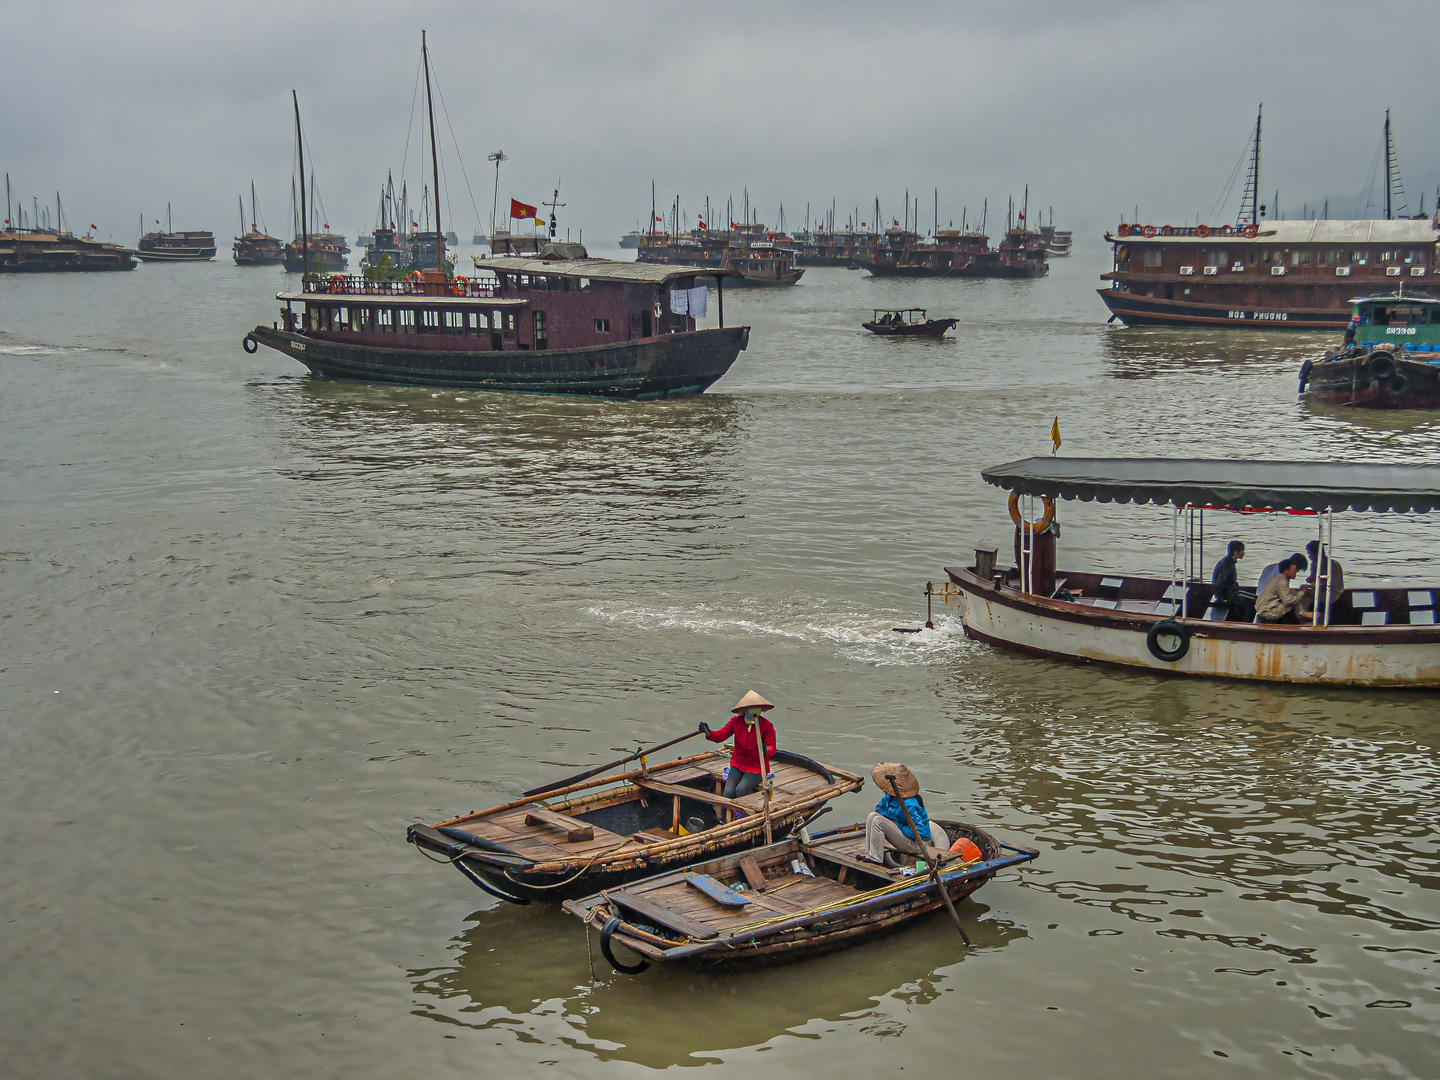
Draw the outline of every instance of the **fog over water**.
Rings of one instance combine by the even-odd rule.
[[[242,5],[167,3],[9,5],[5,11],[0,160],[26,204],[62,194],[70,223],[131,242],[141,213],[152,223],[172,203],[176,225],[229,235],[238,225],[235,197],[254,179],[270,231],[285,234],[294,157],[289,92],[297,89],[329,226],[350,235],[371,223],[386,171],[406,174],[417,197],[422,165],[411,124],[422,26],[428,29],[444,107],[439,121],[447,217],[463,236],[489,220],[495,178],[485,155],[505,150],[500,195],[538,204],[561,182],[561,226],[607,243],[648,215],[652,179],[663,208],[678,194],[692,222],[707,195],[718,208],[748,189],[762,220],[794,227],[835,200],[841,226],[856,206],[867,224],[878,196],[885,219],[902,218],[907,187],[928,229],[938,187],[941,225],[989,199],[992,224],[1029,183],[1034,206],[1053,207],[1063,225],[1094,232],[1134,213],[1154,223],[1234,219],[1240,192],[1212,212],[1244,147],[1260,101],[1266,108],[1262,189],[1291,217],[1330,198],[1331,217],[1354,216],[1370,179],[1385,108],[1392,108],[1410,213],[1423,190],[1432,210],[1440,163],[1434,128],[1440,89],[1428,73],[1440,12],[1433,4],[1237,3],[980,4],[740,3],[720,5],[509,3],[450,5],[399,3],[292,4],[264,1]]]

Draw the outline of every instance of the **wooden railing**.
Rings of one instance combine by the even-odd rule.
[[[335,274],[327,276],[305,276],[302,287],[304,293],[364,296],[457,296],[476,298],[489,298],[498,295],[496,285],[492,280],[472,281],[460,276],[448,282],[425,282],[408,277],[395,280],[369,280],[361,276]]]

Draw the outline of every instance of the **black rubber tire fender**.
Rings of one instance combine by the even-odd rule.
[[[606,960],[616,971],[627,974],[639,974],[650,967],[649,961],[642,959],[635,965],[627,965],[620,962],[615,958],[611,946],[611,940],[615,930],[621,924],[621,918],[612,915],[604,924],[600,933],[600,947],[602,954]]]
[[[248,335],[242,339],[242,346],[247,353],[253,354],[258,352],[259,344],[254,337]]]
[[[1304,393],[1308,382],[1309,376],[1315,362],[1314,358],[1307,358],[1302,364],[1299,374],[1299,392]]]
[[[1394,358],[1389,352],[1382,350],[1375,350],[1369,354],[1367,359],[1372,380],[1388,380],[1396,374],[1397,369]]]
[[[1183,624],[1173,619],[1166,618],[1159,621],[1152,626],[1147,635],[1147,647],[1151,654],[1158,659],[1168,663],[1177,662],[1188,653],[1190,642],[1190,632]],[[1160,644],[1160,637],[1173,636],[1177,638],[1179,643],[1171,650],[1167,650]]]

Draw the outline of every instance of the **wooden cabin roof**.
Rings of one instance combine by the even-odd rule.
[[[627,262],[603,259],[552,260],[511,256],[493,256],[489,257],[474,257],[475,269],[507,274],[551,275],[640,284],[663,284],[675,279],[698,276],[715,276],[725,272],[717,269],[642,262]]]

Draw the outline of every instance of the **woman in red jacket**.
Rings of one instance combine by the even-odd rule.
[[[740,699],[729,722],[719,730],[713,731],[702,721],[698,727],[710,742],[723,742],[732,737],[734,744],[728,772],[724,783],[723,796],[728,799],[743,797],[759,789],[762,779],[762,762],[760,756],[760,745],[763,738],[765,772],[768,768],[777,746],[775,728],[762,714],[774,706],[753,690]]]

